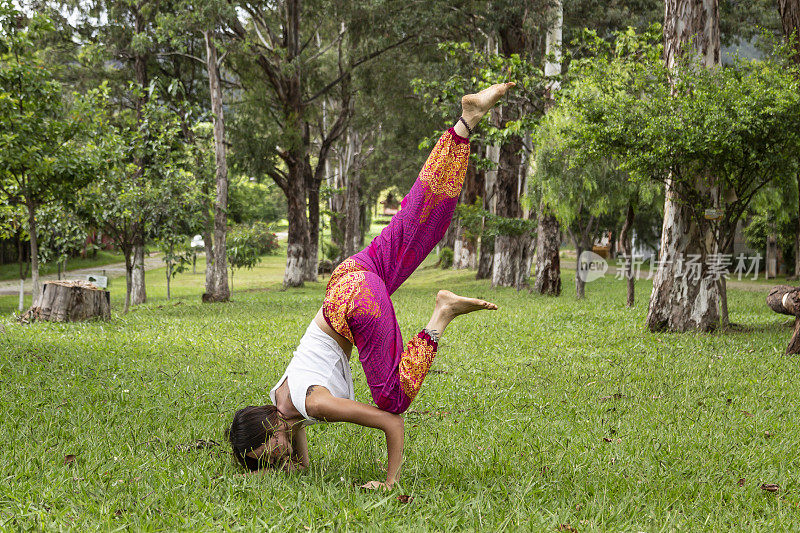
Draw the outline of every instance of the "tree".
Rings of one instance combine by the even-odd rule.
[[[2,27],[0,46],[0,155],[0,191],[10,203],[23,204],[27,212],[27,229],[30,241],[31,270],[34,300],[39,296],[39,252],[37,222],[37,210],[47,202],[59,197],[67,197],[91,179],[99,166],[96,147],[89,134],[93,126],[93,117],[100,93],[95,91],[82,96],[75,94],[65,96],[60,83],[53,80],[53,75],[42,63],[34,43],[36,33],[48,31],[51,26],[46,18],[36,15],[20,27],[20,22],[26,18],[9,3],[3,3],[0,7],[0,23]]]
[[[77,208],[79,215],[91,226],[110,236],[124,254],[126,267],[126,298],[123,312],[127,312],[132,302],[135,247],[146,237],[158,238],[181,221],[193,216],[206,203],[198,199],[200,186],[181,166],[187,159],[177,116],[159,103],[157,92],[151,85],[151,94],[140,111],[141,116],[134,110],[124,110],[108,117],[107,137],[111,139],[106,155],[111,167],[80,193]],[[150,164],[142,167],[137,163],[146,158]]]
[[[383,4],[350,6],[334,3],[287,0],[281,3],[257,2],[236,4],[244,16],[231,20],[228,35],[240,46],[235,68],[246,89],[249,106],[242,107],[243,114],[237,115],[237,125],[248,134],[238,136],[248,153],[253,155],[251,173],[269,175],[286,194],[289,220],[287,260],[284,284],[290,287],[302,285],[304,280],[316,280],[319,218],[319,191],[333,143],[343,134],[350,114],[349,98],[352,76],[355,69],[386,52],[402,45],[416,36],[418,31],[394,10],[385,11]],[[340,91],[339,105],[323,130],[318,128],[322,98],[333,91]],[[340,45],[342,39],[357,39],[369,29],[369,38],[360,39],[357,55],[349,56]],[[327,36],[327,42],[315,48],[310,47],[317,34]],[[316,129],[317,143],[313,143],[312,128]]]
[[[659,249],[659,267],[655,275],[646,323],[651,331],[668,329],[678,331],[693,329],[704,331],[716,329],[719,321],[718,304],[718,290],[715,282],[703,276],[699,280],[682,274],[676,267],[680,259],[699,254],[703,263],[706,257],[704,242],[708,237],[694,222],[691,211],[678,198],[674,175],[666,180],[666,195],[661,242]],[[673,69],[684,55],[697,54],[698,64],[706,68],[712,68],[720,64],[720,41],[718,0],[665,0],[664,45],[664,62],[668,69]],[[705,188],[708,195],[708,185],[703,185],[701,176],[689,175],[684,177],[691,192],[700,192],[700,187]]]
[[[558,221],[547,201],[542,201],[539,210],[537,234],[535,291],[543,295],[559,296],[561,292],[560,259],[560,230]],[[552,108],[554,103],[554,94],[560,86],[559,80],[561,73],[561,57],[563,14],[563,3],[557,0],[551,8],[552,12],[552,21],[546,36],[546,51],[547,55],[544,74],[549,81],[546,93],[547,102],[545,108],[546,112]]]
[[[580,119],[571,115],[568,107],[554,109],[548,113],[539,128],[536,139],[535,167],[536,185],[540,192],[543,203],[552,207],[552,214],[570,234],[576,249],[576,267],[575,278],[577,299],[584,298],[587,273],[583,268],[582,251],[592,251],[593,236],[597,233],[600,216],[620,207],[630,197],[627,174],[616,169],[614,161],[584,151]]]
[[[444,81],[431,81],[415,80],[416,92],[426,97],[432,105],[448,110],[443,116],[453,116],[452,109],[463,94],[479,90],[494,83],[513,80],[518,84],[507,97],[507,103],[494,109],[492,119],[481,122],[480,130],[474,134],[473,143],[497,146],[496,178],[491,186],[493,199],[489,202],[491,213],[498,217],[511,220],[519,219],[523,215],[521,196],[524,192],[530,146],[525,145],[523,136],[534,127],[543,110],[544,83],[541,69],[516,52],[508,56],[478,49],[469,43],[451,43],[440,45],[457,65],[466,65],[473,74],[472,79],[467,78],[458,70]],[[482,239],[482,249],[488,241],[494,244],[491,278],[493,286],[513,286],[519,289],[527,285],[532,253],[532,231],[517,231],[518,227],[528,228],[527,224],[494,224],[494,232],[486,232],[487,239]],[[478,152],[473,158],[479,168],[491,168],[493,161],[482,158]],[[430,147],[439,134],[427,139],[421,146]]]
[[[88,236],[84,226],[76,216],[70,204],[75,200],[70,198],[67,202],[52,202],[41,209],[38,226],[39,232],[39,240],[42,263],[57,263],[58,279],[61,279],[61,272],[66,271],[68,258],[85,249]]]
[[[236,270],[244,268],[251,270],[261,261],[260,252],[256,237],[253,227],[240,226],[228,233],[227,253],[228,255],[227,262],[231,271],[231,281]]]
[[[778,7],[784,36],[788,45],[793,47],[793,51],[792,56],[795,63],[800,65],[800,0],[778,0]],[[795,233],[795,270],[794,275],[800,278],[800,218],[799,216]],[[800,212],[800,170],[796,177],[798,189],[798,209]]]
[[[598,68],[584,73],[593,77],[591,92],[570,94],[576,114],[580,113],[586,152],[614,156],[620,168],[637,179],[665,183],[673,201],[666,203],[665,220],[680,226],[663,225],[660,272],[669,271],[673,292],[682,286],[686,292],[676,293],[663,312],[667,321],[659,327],[680,330],[692,327],[710,329],[717,326],[721,313],[724,324],[726,318],[724,270],[730,265],[730,250],[737,224],[758,192],[774,180],[795,176],[800,138],[800,92],[796,66],[778,52],[760,61],[738,60],[729,68],[706,69],[697,64],[697,57],[683,57],[670,68],[646,55],[634,60],[597,61]],[[662,297],[656,284],[649,308],[653,314],[654,300]]]
[[[27,265],[24,259],[23,237],[25,236],[25,217],[22,207],[18,205],[10,205],[7,198],[0,197],[0,238],[5,239],[15,237],[17,242],[17,247],[20,284],[18,310],[21,314],[24,310],[24,281],[27,275]]]

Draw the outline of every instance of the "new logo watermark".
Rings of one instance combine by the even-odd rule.
[[[601,256],[591,251],[583,251],[578,259],[578,277],[584,282],[591,282],[603,277],[608,270],[609,266],[607,261]]]
[[[734,277],[740,281],[747,276],[752,280],[758,280],[760,263],[763,258],[759,253],[749,257],[742,253],[734,258],[733,254],[708,254],[703,262],[701,254],[678,255],[674,261],[668,258],[659,260],[652,256],[649,261],[649,273],[645,276],[641,275],[646,259],[640,255],[618,255],[618,264],[616,268],[615,279],[622,280],[629,276],[636,279],[652,279],[660,265],[674,264],[676,277],[686,277],[690,280],[695,281],[702,279],[718,280],[723,276],[727,278]],[[590,251],[583,251],[580,256],[578,262],[578,277],[587,283],[604,277],[609,268],[609,264],[602,256]]]

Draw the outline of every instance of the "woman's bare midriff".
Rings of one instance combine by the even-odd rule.
[[[288,385],[288,378],[275,390],[275,404],[280,414],[289,421],[301,420],[302,416],[293,404]],[[325,320],[320,308],[314,319],[315,323],[321,330],[334,339],[344,352],[349,360],[352,350],[352,344],[345,338],[333,330]]]

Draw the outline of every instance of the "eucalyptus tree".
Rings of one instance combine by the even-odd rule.
[[[591,251],[594,237],[598,232],[600,217],[624,206],[631,195],[627,173],[619,170],[613,159],[600,156],[583,150],[583,137],[581,119],[571,114],[568,105],[549,112],[538,129],[536,138],[535,169],[536,186],[544,204],[550,206],[552,214],[569,234],[575,244],[576,254],[575,284],[577,298],[584,298],[587,272],[583,267],[582,251]]]
[[[318,1],[285,0],[280,2],[233,2],[240,16],[230,21],[225,34],[239,46],[233,64],[245,89],[235,125],[242,133],[234,143],[238,150],[248,154],[244,159],[253,173],[270,176],[286,195],[289,221],[287,261],[284,284],[290,287],[302,285],[304,281],[317,279],[315,256],[318,245],[319,211],[319,191],[333,143],[343,134],[350,115],[349,98],[353,73],[358,67],[417,38],[420,32],[420,9],[416,4],[398,6],[390,2],[364,4]],[[339,91],[338,106],[329,110],[331,118],[321,125],[323,97]],[[341,47],[342,40],[349,40],[354,46]]]
[[[705,276],[697,277],[682,275],[678,268],[680,258],[699,255],[704,263],[706,256],[704,243],[708,236],[694,221],[690,209],[679,200],[676,190],[676,179],[671,175],[666,180],[666,196],[661,238],[659,267],[655,275],[647,318],[648,328],[652,330],[668,329],[682,331],[690,329],[713,330],[719,323],[717,284]],[[682,57],[697,56],[697,64],[705,68],[714,68],[720,64],[720,40],[718,0],[665,0],[664,39],[664,61],[667,69],[674,69]],[[690,176],[683,176],[687,183],[696,182],[696,186],[690,188],[698,193],[701,187],[709,192],[709,184],[702,184],[702,176]]]
[[[778,0],[778,8],[780,16],[783,33],[788,45],[793,46],[792,58],[796,64],[800,64],[800,0]],[[795,268],[794,275],[800,278],[800,217],[799,215],[795,235]],[[800,170],[796,177],[798,189],[798,206],[800,211]]]
[[[176,0],[174,8],[158,18],[161,41],[168,43],[174,49],[166,53],[191,61],[195,69],[198,64],[202,65],[205,75],[206,90],[201,93],[206,102],[201,102],[197,94],[193,94],[192,103],[209,111],[212,125],[214,165],[213,221],[207,216],[205,238],[207,263],[206,288],[203,302],[224,301],[229,300],[226,242],[228,216],[229,172],[224,97],[223,61],[228,53],[223,29],[235,24],[237,15],[231,3],[214,0]],[[191,127],[186,125],[184,131],[187,141],[196,146],[197,140]],[[197,154],[198,175],[202,174],[200,161],[201,156]]]
[[[539,208],[537,231],[536,256],[536,275],[534,285],[534,291],[544,295],[558,296],[561,292],[560,257],[560,233],[559,222],[546,198],[543,198]],[[562,70],[561,63],[564,7],[560,0],[556,0],[550,7],[551,13],[551,19],[546,36],[546,55],[544,73],[548,81],[546,96],[546,112],[552,110],[554,103],[554,96],[560,85],[559,81]]]
[[[626,58],[605,63],[597,61],[598,69],[584,71],[592,80],[593,92],[570,94],[572,110],[580,115],[586,151],[616,157],[620,168],[635,178],[665,184],[667,197],[661,240],[661,255],[651,298],[648,327],[658,330],[713,329],[727,321],[724,272],[730,265],[729,251],[737,224],[757,193],[775,180],[795,176],[800,139],[800,84],[797,65],[779,53],[757,61],[739,59],[729,68],[709,69],[699,66],[697,56],[682,57],[669,67],[644,55],[633,60]],[[625,90],[620,90],[619,72],[631,73],[626,75]],[[660,300],[665,309],[655,308]]]

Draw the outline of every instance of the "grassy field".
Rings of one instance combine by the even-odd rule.
[[[0,529],[151,530],[252,530],[555,531],[566,523],[578,531],[793,530],[800,524],[800,453],[798,359],[781,355],[791,335],[782,318],[765,308],[763,293],[735,290],[730,293],[731,316],[743,329],[720,334],[649,334],[643,327],[648,281],[638,283],[639,305],[633,310],[624,308],[625,283],[607,279],[588,284],[586,301],[575,301],[571,280],[565,279],[564,297],[554,299],[490,288],[471,273],[422,268],[393,296],[404,335],[414,335],[427,321],[436,288],[446,288],[496,301],[501,311],[463,316],[447,330],[431,374],[406,415],[406,454],[398,489],[388,494],[362,492],[352,485],[382,478],[385,451],[381,432],[342,424],[318,425],[308,430],[312,466],[307,474],[240,476],[223,441],[223,431],[236,407],[264,403],[323,296],[324,280],[299,290],[281,291],[283,258],[270,256],[256,270],[236,274],[232,304],[199,304],[203,275],[181,274],[173,285],[174,300],[166,302],[162,271],[147,272],[149,303],[106,323],[18,325],[12,318],[16,297],[0,297]],[[358,399],[370,398],[355,357],[352,362]],[[121,309],[125,280],[111,282],[114,311]],[[778,484],[776,493],[761,489],[762,484]],[[398,495],[413,495],[411,503],[400,503]]]

